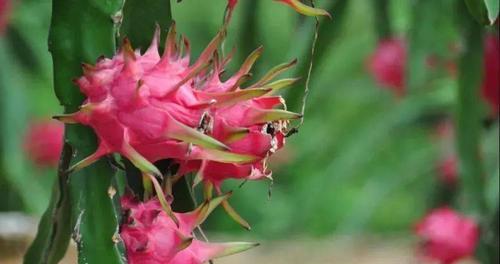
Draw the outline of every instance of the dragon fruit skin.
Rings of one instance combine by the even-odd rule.
[[[391,39],[385,39],[380,42],[368,62],[368,67],[371,74],[380,86],[386,87],[393,91],[397,96],[401,96],[405,93],[405,88],[404,84],[405,80],[406,50],[404,41],[400,39],[395,38]]]
[[[124,196],[121,200],[122,208],[125,213],[125,219],[120,228],[120,235],[126,247],[128,263],[133,264],[201,264],[211,259],[241,252],[257,245],[253,243],[206,243],[192,238],[192,232],[195,227],[205,220],[209,213],[220,203],[229,196],[225,196],[219,197],[205,203],[193,212],[183,213],[174,213],[179,221],[179,226],[163,211],[159,202],[157,199],[152,199],[146,202],[141,202],[130,196]]]
[[[485,101],[489,104],[492,112],[494,116],[498,116],[499,110],[500,77],[500,45],[499,38],[496,34],[491,34],[486,36],[484,42],[484,71],[482,87],[482,96]]]
[[[284,101],[280,96],[271,95],[274,91],[292,84],[297,79],[286,79],[270,82],[275,76],[294,65],[294,62],[277,66],[253,85],[244,89],[240,88],[241,83],[247,79],[252,65],[262,52],[261,47],[252,53],[238,72],[224,82],[219,77],[227,60],[219,59],[217,49],[224,36],[224,32],[219,32],[203,52],[195,63],[190,65],[188,41],[183,37],[185,56],[177,45],[175,23],[170,30],[162,57],[158,52],[159,29],[157,29],[153,42],[144,54],[134,51],[126,41],[117,55],[111,59],[101,58],[95,66],[83,64],[84,76],[74,81],[88,98],[77,113],[54,117],[64,122],[85,124],[92,127],[98,136],[99,146],[94,154],[73,166],[71,170],[79,169],[92,163],[102,156],[111,153],[120,153],[129,159],[143,172],[159,176],[160,172],[151,163],[163,159],[175,159],[181,164],[189,164],[189,170],[200,171],[206,162],[210,168],[212,162],[232,168],[245,167],[247,175],[225,175],[234,178],[252,178],[250,172],[264,168],[265,159],[276,150],[283,145],[286,126],[289,119],[300,118],[298,114],[275,108],[284,105]],[[204,179],[210,181],[210,172],[203,171],[199,175],[207,175]],[[268,173],[258,171],[262,177]]]
[[[445,207],[436,209],[431,212],[420,221],[416,226],[416,234],[423,239],[423,252],[425,256],[431,259],[439,261],[444,264],[450,264],[460,259],[473,255],[479,238],[479,228],[475,221],[469,218],[462,216],[449,208]]]
[[[37,121],[30,124],[24,139],[24,149],[29,158],[38,166],[45,167],[56,167],[59,161],[59,160],[63,145],[64,127],[61,123],[49,120],[44,120],[42,121]]]

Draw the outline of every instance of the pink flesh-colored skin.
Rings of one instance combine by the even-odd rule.
[[[432,211],[416,225],[416,234],[423,239],[423,252],[425,256],[431,259],[439,261],[446,264],[452,263],[460,259],[473,255],[479,238],[479,228],[475,221],[460,215],[451,209],[444,207]]]

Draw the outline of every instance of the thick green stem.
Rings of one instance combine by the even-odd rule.
[[[120,30],[120,37],[125,37],[129,38],[134,48],[140,48],[144,52],[150,44],[152,40],[156,24],[157,24],[161,27],[162,31],[160,42],[160,46],[163,47],[164,40],[172,20],[170,1],[168,0],[126,0],[123,10],[123,21]]]
[[[485,175],[480,155],[480,139],[482,127],[482,119],[483,113],[481,109],[480,90],[481,81],[483,74],[482,66],[483,64],[483,27],[479,24],[469,15],[464,11],[465,7],[462,6],[461,26],[464,40],[464,51],[460,58],[459,64],[458,93],[458,106],[456,119],[457,131],[457,146],[459,162],[459,172],[461,183],[461,190],[459,203],[466,213],[474,216],[479,219],[482,228],[482,232],[479,245],[476,254],[481,263],[492,263],[498,249],[493,247],[488,236],[488,232],[491,223],[488,223],[488,215],[485,198]]]
[[[372,3],[374,7],[374,17],[375,23],[374,23],[377,34],[379,39],[384,39],[392,36],[392,32],[391,27],[389,16],[389,0],[378,0],[376,1],[372,1]]]
[[[118,197],[108,194],[108,189],[112,186],[114,171],[107,161],[101,160],[90,166],[68,176],[68,180],[62,181],[60,175],[58,186],[55,188],[52,201],[45,215],[50,215],[56,209],[60,218],[42,219],[36,239],[25,259],[25,263],[57,263],[62,256],[71,235],[77,244],[79,263],[124,263],[125,259],[118,233],[119,215]],[[54,70],[54,89],[67,114],[76,111],[85,98],[73,84],[71,80],[83,74],[80,66],[81,62],[93,63],[100,55],[113,56],[115,51],[116,28],[123,0],[102,1],[98,0],[53,0],[52,18],[49,39],[49,49],[52,55]],[[78,125],[67,125],[65,129],[65,141],[75,153],[65,153],[65,157],[73,157],[71,163],[76,163],[96,150],[96,137],[91,129]],[[68,208],[60,206],[60,200],[69,198]],[[66,171],[70,162],[62,162],[59,171]],[[60,223],[69,224],[69,228],[59,228]],[[45,255],[55,256],[45,259]],[[52,246],[56,241],[59,245]],[[61,197],[64,193],[69,196]]]
[[[480,157],[480,140],[482,125],[482,117],[480,93],[480,89],[482,73],[483,32],[482,27],[466,14],[464,14],[463,23],[464,51],[459,61],[458,89],[456,121],[457,131],[457,148],[459,160],[459,171],[462,189],[460,201],[464,209],[473,214],[478,215],[484,212],[485,208],[484,197],[484,187],[485,179]]]

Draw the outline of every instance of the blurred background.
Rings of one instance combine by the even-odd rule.
[[[308,263],[385,263],[410,263],[415,260],[413,226],[430,209],[452,201],[458,188],[454,123],[457,112],[458,60],[463,44],[460,25],[461,15],[454,0],[426,1],[398,0],[367,1],[363,0],[326,0],[315,2],[332,14],[333,20],[322,19],[303,126],[297,134],[287,139],[287,146],[276,154],[271,162],[274,182],[247,182],[240,188],[241,182],[231,182],[224,186],[225,190],[234,190],[232,205],[252,226],[252,232],[245,231],[221,210],[216,210],[204,228],[216,238],[228,236],[268,242],[257,251],[229,259],[226,263],[244,263],[245,257],[264,263],[293,263],[310,254],[318,258]],[[8,15],[8,22],[0,33],[0,205],[2,218],[29,216],[12,225],[0,225],[0,230],[13,236],[26,233],[34,235],[36,220],[47,207],[57,170],[47,153],[39,154],[40,150],[54,148],[46,144],[59,144],[60,126],[50,122],[50,117],[63,111],[53,92],[51,58],[47,46],[52,2],[46,0],[12,1],[0,21]],[[267,0],[241,0],[233,19],[225,46],[227,53],[235,46],[236,53],[228,71],[234,71],[251,51],[260,45],[264,45],[264,53],[253,72],[255,80],[273,66],[299,57],[299,63],[288,75],[303,77],[297,85],[284,92],[290,110],[300,111],[307,72],[315,20],[298,14],[278,3]],[[199,54],[221,26],[226,1],[185,0],[172,6],[178,30],[190,39],[194,54]],[[496,80],[496,110],[494,99],[479,100],[476,108],[483,116],[483,126],[480,132],[481,155],[485,176],[490,183],[484,194],[489,208],[498,208],[498,62],[492,78]],[[484,30],[485,39],[494,35],[493,56],[498,58],[498,24]],[[12,253],[13,242],[2,236],[0,243],[0,260]]]

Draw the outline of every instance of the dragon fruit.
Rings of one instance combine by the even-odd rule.
[[[128,263],[133,264],[201,264],[211,259],[237,253],[252,248],[258,244],[241,242],[233,243],[207,243],[192,238],[194,228],[203,222],[213,209],[223,201],[231,194],[218,197],[204,203],[194,211],[185,213],[174,213],[177,220],[178,224],[168,215],[162,210],[160,202],[156,199],[152,199],[146,202],[142,202],[129,195],[123,196],[121,200],[122,208],[124,212],[124,220],[120,227],[120,235],[126,247]]]
[[[37,121],[30,124],[24,139],[24,149],[27,155],[37,166],[44,167],[53,167],[57,166],[59,160],[63,145],[64,127],[61,123],[49,120],[44,120],[42,121]]]
[[[431,212],[420,221],[416,226],[416,234],[423,239],[423,252],[426,257],[444,264],[449,264],[466,257],[473,255],[479,238],[479,228],[477,224],[474,220],[461,215],[449,208],[445,207],[436,209]]]
[[[295,61],[277,66],[254,84],[244,89],[240,86],[248,78],[251,67],[261,53],[261,47],[252,53],[235,74],[224,82],[219,78],[228,60],[219,58],[217,49],[224,36],[224,30],[218,33],[194,64],[190,65],[188,41],[184,38],[185,55],[176,43],[175,23],[169,31],[162,58],[158,52],[159,28],[152,43],[144,54],[133,50],[126,39],[118,54],[111,59],[101,58],[95,66],[83,64],[84,76],[74,81],[87,97],[79,112],[54,117],[64,122],[85,124],[92,127],[99,138],[99,146],[94,154],[72,166],[71,170],[83,168],[108,153],[121,153],[145,173],[161,177],[161,172],[151,163],[164,159],[172,159],[180,162],[183,172],[199,170],[206,180],[216,183],[224,177],[256,179],[269,176],[265,164],[266,158],[283,145],[286,126],[290,119],[300,118],[299,114],[276,108],[285,104],[280,96],[271,95],[274,91],[290,85],[297,80],[292,78],[271,82],[274,77],[294,65]],[[224,168],[227,172],[215,177],[210,170],[215,166]]]
[[[93,163],[105,154],[118,153],[130,160],[143,174],[147,180],[146,197],[152,192],[150,186],[154,187],[166,212],[172,214],[158,181],[163,176],[153,163],[160,160],[169,159],[179,163],[177,175],[181,177],[190,172],[197,172],[197,183],[203,181],[209,188],[221,193],[220,185],[223,180],[229,178],[252,180],[272,177],[266,165],[267,158],[284,145],[289,120],[300,118],[300,114],[287,111],[283,98],[272,93],[294,83],[298,79],[292,78],[271,81],[278,75],[294,65],[296,60],[275,67],[253,84],[243,89],[241,85],[250,77],[250,69],[262,52],[262,47],[252,52],[236,73],[225,81],[220,79],[229,58],[219,58],[218,47],[225,35],[224,27],[213,39],[194,64],[190,65],[189,42],[182,37],[183,49],[177,42],[175,22],[170,29],[166,39],[165,49],[161,57],[158,51],[160,28],[156,30],[152,43],[144,54],[133,50],[126,38],[119,53],[111,59],[100,58],[95,66],[83,64],[84,76],[75,80],[81,91],[87,98],[78,112],[54,117],[66,123],[78,123],[92,127],[97,135],[99,142],[97,149],[93,154],[71,166],[68,172],[78,170]],[[230,215],[244,227],[249,228],[247,223],[239,217],[225,200],[223,206]],[[211,193],[207,192],[206,198],[210,198]]]
[[[398,96],[403,96],[405,88],[404,86],[405,78],[406,50],[404,40],[394,38],[390,39],[382,40],[378,45],[375,51],[369,60],[368,67],[371,74],[380,86],[389,88],[392,91]]]
[[[484,99],[490,106],[493,116],[497,116],[499,112],[499,97],[500,81],[499,77],[500,71],[500,46],[498,35],[491,34],[486,36],[484,46],[484,71],[482,87],[482,96]]]

